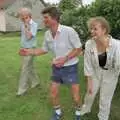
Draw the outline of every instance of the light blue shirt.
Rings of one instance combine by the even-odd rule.
[[[55,38],[53,38],[50,30],[48,30],[45,34],[45,39],[43,43],[42,49],[47,52],[51,51],[53,54],[53,59],[66,56],[70,52],[74,49],[76,48],[80,48],[81,46],[80,38],[79,37],[76,31],[71,27],[66,26],[62,25],[59,25],[58,28]],[[76,57],[73,58],[67,61],[64,65],[65,66],[67,66],[75,64],[80,60]]]
[[[32,38],[30,39],[28,39],[25,33],[25,28],[26,30],[24,23],[21,24],[21,47],[24,48],[33,48],[37,46],[36,33],[37,35],[37,28],[38,26],[36,22],[35,22],[31,19],[30,23],[29,24],[29,30],[32,34]]]

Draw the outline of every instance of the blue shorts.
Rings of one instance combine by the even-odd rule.
[[[52,67],[52,78],[51,76],[52,80],[53,81],[58,83],[67,84],[78,84],[79,83],[78,70],[78,64],[73,64],[75,65],[66,66],[59,68],[54,65]]]

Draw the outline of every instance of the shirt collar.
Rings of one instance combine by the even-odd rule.
[[[62,25],[60,23],[58,26],[57,32],[61,32],[62,30]]]
[[[32,18],[29,22],[30,26],[33,22]],[[24,22],[20,22],[23,23],[24,25]]]
[[[108,35],[109,43],[108,49],[107,47],[106,50],[108,52],[112,46],[112,39],[113,39],[111,35]]]
[[[57,30],[56,35],[60,34],[62,30],[62,26],[63,25],[59,24]],[[48,30],[51,35],[51,30],[50,29]]]
[[[112,39],[113,39],[111,35],[108,35],[109,40],[109,44],[108,48],[106,48],[107,53],[112,46]],[[96,46],[95,41],[92,39],[95,46]]]
[[[109,45],[111,48],[112,44],[112,39],[113,39],[111,35],[108,35],[109,39]]]
[[[34,23],[33,22],[32,18],[29,23],[30,24]]]

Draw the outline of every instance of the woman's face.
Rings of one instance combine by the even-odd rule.
[[[90,32],[91,36],[94,40],[99,40],[104,37],[106,32],[105,28],[103,28],[100,22],[93,22],[90,28]]]

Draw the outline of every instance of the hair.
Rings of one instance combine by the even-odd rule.
[[[60,21],[60,17],[61,13],[60,12],[56,7],[52,6],[53,7],[48,7],[43,10],[42,13],[43,14],[48,14],[54,19],[58,22]]]
[[[23,15],[27,16],[25,15],[32,17],[32,13],[30,9],[28,8],[21,8],[18,12],[18,16],[25,16]]]
[[[104,17],[98,16],[97,17],[93,17],[88,20],[87,23],[88,29],[90,29],[93,24],[94,26],[95,21],[96,22],[100,23],[102,28],[105,29],[106,29],[106,34],[109,34],[110,32],[110,27],[109,23]]]

